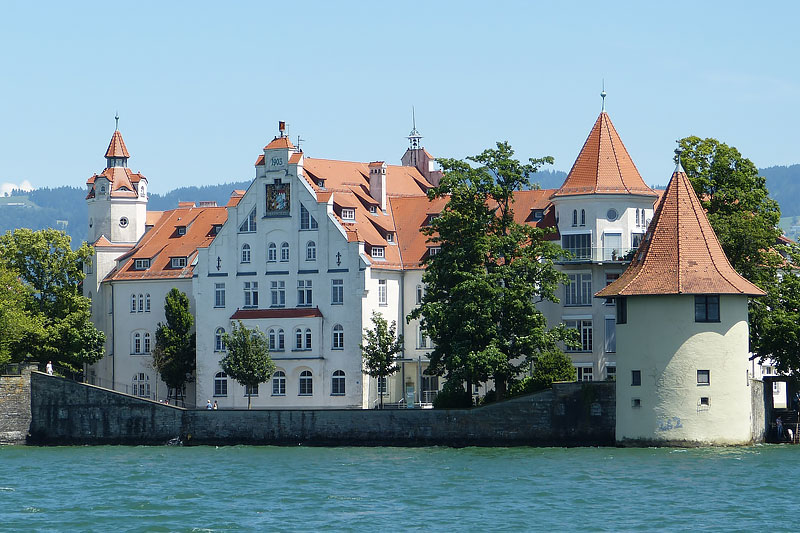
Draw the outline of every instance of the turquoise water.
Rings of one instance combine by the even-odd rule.
[[[508,448],[288,448],[266,447],[74,447],[51,448],[0,447],[0,531],[307,531],[330,530],[377,531],[425,530],[444,531],[748,531],[797,531],[800,472],[800,447],[772,446],[723,449]]]

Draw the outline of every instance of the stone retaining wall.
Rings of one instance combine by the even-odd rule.
[[[21,375],[0,375],[0,444],[24,444],[27,436],[31,421],[31,395],[30,391],[31,373],[38,366],[33,365],[21,368]]]
[[[185,444],[206,445],[253,444],[257,445],[368,446],[374,445],[419,446],[423,445],[480,446],[550,445],[561,446],[614,445],[615,389],[613,382],[579,383],[559,383],[551,390],[473,409],[426,410],[420,409],[378,410],[188,410],[34,372],[31,377],[32,418],[29,443],[54,445],[73,444],[164,444],[177,437]]]

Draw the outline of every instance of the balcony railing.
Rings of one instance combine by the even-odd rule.
[[[564,249],[572,255],[569,257],[565,256],[561,258],[561,262],[569,263],[574,262],[628,262],[636,248],[608,247],[580,247],[578,248],[566,248]]]

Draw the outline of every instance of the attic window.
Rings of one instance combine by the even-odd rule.
[[[351,208],[342,208],[342,212],[341,210],[342,215],[341,216],[343,220],[355,220],[355,209]]]
[[[145,270],[149,268],[150,266],[150,259],[135,259],[134,264],[134,269],[137,270]]]
[[[373,214],[377,213],[377,207],[374,205],[370,205],[369,207],[369,211],[372,215]]]
[[[431,225],[436,219],[440,215],[437,213],[435,214],[429,214],[426,219],[425,224],[427,226]]]
[[[175,257],[171,258],[171,268],[182,268],[186,267],[186,257]]]
[[[542,220],[544,217],[544,210],[540,209],[534,209],[533,212],[533,219],[539,221],[537,220]]]
[[[389,243],[393,243],[395,242],[394,237],[394,233],[392,232],[387,232],[386,237],[386,241]]]
[[[428,252],[429,256],[433,256],[438,254],[441,250],[441,246],[430,246],[432,247],[428,247]]]
[[[373,246],[371,250],[371,255],[373,258],[380,259],[384,259],[385,257],[385,248],[380,246]]]
[[[240,226],[239,231],[241,233],[256,232],[256,208],[254,207],[250,212],[246,219],[244,220]]]
[[[186,226],[178,226],[177,229],[177,234],[178,236],[182,236],[186,234]]]
[[[211,234],[213,235],[217,235],[223,226],[220,224],[214,224],[212,227]]]

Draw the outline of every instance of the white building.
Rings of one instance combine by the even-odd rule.
[[[618,361],[616,420],[616,438],[619,443],[696,444],[745,444],[752,441],[748,311],[748,296],[762,296],[764,292],[734,271],[724,253],[689,180],[679,162],[641,246],[631,264],[620,278],[597,293],[597,297],[616,298]]]

